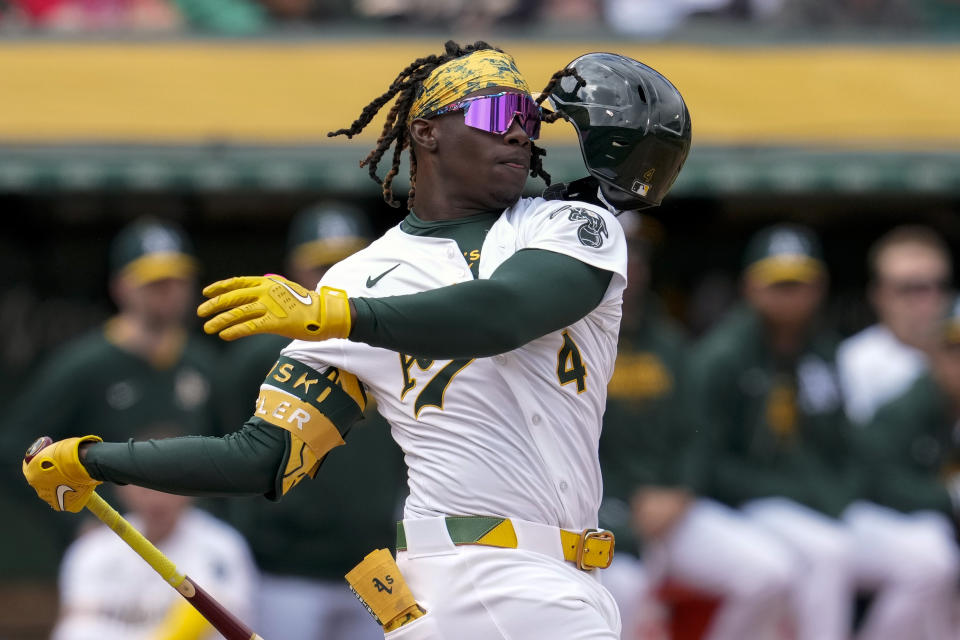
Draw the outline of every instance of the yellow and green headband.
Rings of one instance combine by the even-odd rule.
[[[530,93],[527,82],[518,69],[514,60],[509,54],[486,48],[455,59],[441,65],[432,71],[424,81],[412,106],[408,118],[408,123],[417,118],[426,116],[441,108],[459,100],[476,91],[490,87],[503,87]]]

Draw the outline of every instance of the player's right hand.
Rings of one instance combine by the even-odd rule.
[[[269,274],[265,276],[242,276],[216,282],[204,288],[203,294],[211,299],[201,304],[197,311],[200,317],[214,316],[203,325],[207,334],[218,334],[223,339],[229,341],[246,336],[267,333],[280,335],[293,339],[319,341],[334,338],[345,338],[350,334],[351,320],[349,299],[344,291],[324,286],[319,291],[311,291],[279,275]]]
[[[92,435],[82,437],[75,437],[62,440],[49,444],[50,438],[40,438],[28,449],[22,464],[23,473],[29,483],[35,490],[40,498],[49,504],[56,511],[78,512],[83,509],[96,487],[103,483],[92,478],[79,460],[79,448],[82,443],[102,442],[102,438]]]

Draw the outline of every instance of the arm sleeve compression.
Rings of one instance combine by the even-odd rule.
[[[290,437],[287,431],[253,418],[237,432],[221,437],[192,436],[120,443],[98,443],[87,448],[84,465],[93,478],[120,484],[134,484],[166,492],[196,496],[221,496],[264,495],[275,498],[277,474],[288,453]]]

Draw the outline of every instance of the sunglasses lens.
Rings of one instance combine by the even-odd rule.
[[[528,137],[532,140],[537,138],[540,130],[540,108],[531,97],[526,95],[509,94],[472,99],[466,106],[464,114],[465,124],[472,127],[497,134],[505,134],[510,128],[515,118],[519,118],[520,123]]]

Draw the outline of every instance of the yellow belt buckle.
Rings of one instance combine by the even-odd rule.
[[[588,572],[596,568],[605,569],[609,567],[612,563],[615,540],[613,533],[607,530],[593,529],[587,528],[582,531],[579,538],[577,546],[576,565],[578,569]],[[609,554],[606,565],[601,566],[588,566],[584,564],[584,557],[586,545],[590,540],[609,541],[611,545]]]

